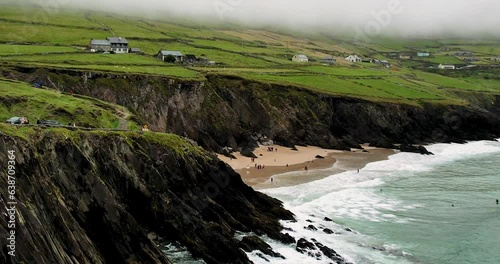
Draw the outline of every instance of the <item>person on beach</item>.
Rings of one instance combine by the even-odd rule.
[[[304,169],[306,170],[304,171],[308,171],[308,167],[306,165]]]
[[[271,182],[273,182],[273,178],[271,176]]]
[[[265,165],[262,165],[262,169],[266,168],[265,167]]]
[[[496,199],[496,204],[499,205],[499,201],[500,200]]]
[[[357,171],[358,175],[359,173],[359,168]]]

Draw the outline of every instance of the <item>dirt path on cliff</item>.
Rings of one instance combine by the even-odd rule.
[[[125,107],[116,107],[115,110],[116,113],[119,118],[119,122],[118,129],[123,130],[128,130],[128,119],[131,115],[132,114],[123,108]]]

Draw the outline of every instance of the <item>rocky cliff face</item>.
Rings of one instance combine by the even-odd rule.
[[[19,68],[2,70],[5,77],[40,82],[48,86],[68,92],[73,91],[125,106],[135,113],[140,123],[147,123],[155,130],[166,131],[192,138],[205,148],[218,151],[227,146],[237,149],[255,146],[257,141],[265,138],[274,140],[283,145],[304,144],[341,149],[347,149],[361,143],[374,143],[383,142],[411,144],[433,142],[461,142],[465,140],[490,139],[500,135],[500,96],[469,93],[464,96],[472,103],[467,106],[453,106],[434,104],[424,104],[420,106],[370,102],[358,99],[331,96],[293,87],[264,84],[233,77],[208,76],[206,81],[182,81],[162,77],[131,75],[120,75],[71,71]]]
[[[293,219],[293,215],[284,209],[279,201],[257,192],[243,183],[239,175],[224,163],[188,142],[176,136],[147,133],[142,135],[137,133],[70,132],[63,130],[47,130],[33,129],[25,139],[0,132],[0,161],[6,162],[8,150],[14,150],[16,158],[17,221],[16,232],[16,258],[8,256],[5,242],[1,243],[0,263],[171,263],[146,234],[153,232],[168,241],[176,241],[186,247],[196,257],[202,258],[208,263],[249,263],[247,256],[238,246],[238,241],[234,237],[236,231],[252,232],[290,243],[290,237],[282,233],[278,219]],[[7,206],[7,171],[2,169],[0,173],[0,203],[2,207]],[[0,234],[9,233],[7,216],[0,217]]]

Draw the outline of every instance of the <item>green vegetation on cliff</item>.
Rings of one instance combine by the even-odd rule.
[[[0,79],[0,120],[3,122],[9,118],[15,116],[24,116],[28,118],[31,124],[35,124],[37,120],[55,119],[63,124],[67,124],[71,122],[83,127],[110,128],[120,128],[120,123],[124,123],[127,127],[137,127],[137,124],[130,120],[130,115],[125,108],[98,100],[93,98],[76,95],[65,94],[55,90],[36,88],[21,82]]]

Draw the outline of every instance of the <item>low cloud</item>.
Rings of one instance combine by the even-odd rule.
[[[500,9],[500,1],[494,0],[422,0],[418,1],[410,0],[150,0],[134,1],[112,0],[34,0],[39,4],[45,4],[49,2],[58,2],[62,6],[123,13],[158,18],[175,16],[191,20],[210,21],[217,24],[230,22],[258,26],[266,26],[273,25],[302,30],[317,30],[333,32],[354,32],[358,31],[366,33],[389,34],[412,37],[419,36],[467,35],[474,36],[487,34],[492,35],[499,35],[497,27],[500,23],[500,17],[497,13]]]

